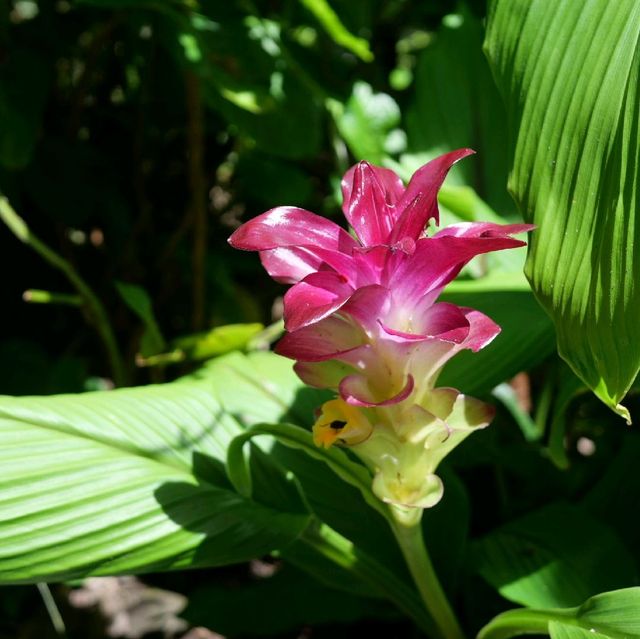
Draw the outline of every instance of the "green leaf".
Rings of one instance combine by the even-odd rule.
[[[288,424],[259,424],[240,434],[229,444],[227,458],[227,472],[230,480],[239,493],[249,497],[253,491],[249,466],[243,454],[243,446],[257,435],[270,435],[282,444],[299,450],[305,454],[326,464],[345,482],[358,489],[369,506],[378,512],[384,517],[390,519],[391,515],[386,505],[372,493],[372,476],[369,470],[361,464],[351,460],[344,451],[336,447],[325,449],[317,447],[313,442],[312,434],[304,429]]]
[[[589,637],[619,639],[634,639],[640,637],[640,618],[638,611],[640,604],[640,588],[634,587],[598,594],[588,599],[578,607],[565,609],[536,610],[524,609],[509,610],[495,617],[478,634],[478,639],[507,639],[525,634],[534,634],[539,635],[547,633],[554,639],[585,639]]]
[[[601,478],[585,496],[582,504],[591,514],[615,529],[620,537],[635,556],[637,563],[640,567],[640,527],[633,525],[629,525],[629,513],[640,512],[640,477],[638,473],[638,461],[640,457],[640,439],[637,432],[626,432],[620,442],[619,451],[615,458],[608,463],[604,473]]]
[[[263,330],[264,326],[259,323],[248,323],[244,324],[231,324],[217,327],[205,332],[180,337],[172,342],[172,346],[183,351],[189,360],[202,360],[217,356],[246,347],[250,340]]]
[[[309,516],[303,512],[282,512],[247,500],[230,490],[221,464],[229,441],[241,431],[239,424],[221,408],[210,382],[181,381],[172,384],[78,395],[0,399],[0,521],[0,579],[2,583],[68,579],[94,575],[138,572],[183,567],[221,565],[250,559],[291,543],[307,525]]]
[[[404,150],[404,135],[397,127],[400,123],[400,108],[392,97],[384,93],[375,93],[369,84],[359,81],[354,84],[352,95],[344,106],[334,100],[329,100],[328,105],[334,117],[338,129],[356,160],[366,160],[374,164],[383,164],[387,155]]]
[[[151,300],[148,294],[142,287],[133,284],[116,281],[115,284],[117,290],[123,300],[132,311],[143,321],[145,329],[142,338],[140,347],[142,356],[148,356],[160,352],[165,348],[166,344],[159,327],[154,314]]]
[[[579,624],[586,629],[593,630],[608,637],[617,638],[623,636],[631,638],[640,636],[640,616],[638,612],[640,608],[640,587],[634,587],[600,594],[592,597],[581,605],[576,614],[576,618]]]
[[[200,588],[190,595],[188,607],[181,615],[192,624],[212,628],[226,636],[250,635],[271,636],[293,631],[307,625],[325,623],[349,623],[365,617],[374,618],[395,617],[395,610],[381,602],[354,596],[325,586],[291,566],[285,565],[271,577],[256,579],[242,587],[223,585],[211,585]]]
[[[607,636],[596,632],[591,629],[586,629],[555,621],[551,621],[549,624],[549,635],[554,639],[587,639],[590,637],[593,639],[603,639]]]
[[[636,582],[636,568],[633,558],[613,531],[607,525],[592,518],[582,509],[564,504],[553,504],[512,522],[487,535],[475,545],[475,555],[479,573],[506,598],[514,602],[531,607],[564,607],[577,605],[588,597],[604,590],[621,587]]]
[[[640,339],[635,320],[640,314],[640,290],[635,283],[640,276],[640,254],[637,249],[640,231],[637,215],[639,157],[638,128],[640,57],[637,52],[640,35],[640,5],[634,0],[620,0],[612,12],[609,0],[577,0],[573,2],[549,2],[545,0],[498,0],[492,4],[485,46],[514,128],[515,154],[509,187],[526,219],[536,224],[526,269],[537,297],[555,320],[560,354],[602,401],[628,420],[628,412],[620,403],[640,369]]]
[[[517,276],[496,274],[473,281],[454,283],[441,296],[442,300],[482,311],[501,326],[501,332],[491,344],[478,353],[464,352],[459,354],[446,365],[438,380],[438,385],[455,387],[471,395],[485,395],[503,381],[510,379],[520,371],[527,370],[539,363],[554,350],[553,325],[534,298],[527,285],[520,282]]]
[[[493,81],[489,67],[482,53],[483,28],[479,20],[468,10],[462,8],[457,14],[447,16],[435,34],[432,42],[420,55],[415,73],[414,93],[406,111],[406,128],[410,153],[402,159],[407,163],[413,160],[413,170],[429,159],[456,148],[471,147],[478,152],[477,156],[453,167],[448,184],[473,186],[492,208],[502,214],[514,212],[515,207],[507,192],[505,183],[508,170],[508,153],[506,116],[504,106]]]
[[[370,478],[365,468],[349,459],[343,450],[333,449],[324,452],[313,445],[310,432],[298,427],[274,423],[270,425],[261,425],[241,438],[257,435],[256,439],[276,463],[293,474],[303,491],[306,502],[318,519],[352,542],[345,550],[346,557],[336,564],[332,557],[318,552],[318,540],[323,537],[307,530],[302,538],[289,545],[281,552],[282,556],[330,586],[354,593],[375,596],[393,590],[403,594],[391,598],[402,608],[400,599],[404,598],[414,617],[420,619],[415,603],[406,592],[412,593],[411,581],[385,518],[379,511],[386,507],[377,499],[369,506],[362,493],[370,493]],[[247,354],[233,353],[210,362],[198,375],[212,380],[219,389],[219,396],[226,410],[248,426],[259,424],[262,418],[275,422],[287,419],[298,424],[309,425],[313,422],[314,412],[328,397],[326,393],[304,386],[293,371],[293,362],[269,352],[254,352]],[[230,470],[237,482],[248,488],[247,467],[253,471],[253,455],[245,468],[239,453],[243,444],[239,439],[229,451],[231,457]],[[380,589],[374,574],[366,570],[360,575],[360,565],[370,566],[372,561],[366,557],[375,557],[376,569],[387,571],[390,585]],[[269,445],[260,440],[260,429],[282,438]],[[251,484],[254,493],[261,487],[253,475]],[[354,484],[346,482],[337,475],[349,475]]]
[[[368,43],[365,39],[355,36],[349,32],[331,6],[326,0],[300,0],[303,5],[312,13],[335,42],[349,50],[365,62],[371,62],[374,57],[369,47]]]
[[[303,426],[313,424],[316,409],[331,397],[331,393],[305,386],[293,371],[293,361],[270,352],[260,352],[245,354],[235,352],[212,360],[193,374],[193,378],[209,380],[226,411],[233,415],[242,425],[249,426],[263,422],[274,423],[287,421]]]

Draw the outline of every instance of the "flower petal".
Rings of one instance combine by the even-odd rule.
[[[364,246],[373,246],[386,243],[393,226],[394,219],[392,213],[395,203],[403,191],[402,182],[391,170],[375,167],[364,161],[354,166],[345,175],[342,181],[342,188],[344,200],[343,205],[344,214]]]
[[[361,164],[367,164],[375,176],[384,193],[386,203],[390,205],[395,205],[402,197],[405,191],[405,187],[400,177],[393,171],[389,169],[368,164],[364,161],[351,167],[344,175],[341,183],[343,198],[343,211],[347,214],[353,190],[354,174],[359,168]]]
[[[390,304],[390,291],[384,287],[374,284],[357,289],[344,306],[340,309],[340,313],[349,315],[370,335],[378,332],[377,322],[377,318],[386,315]]]
[[[410,375],[407,376],[405,384],[398,392],[391,396],[381,397],[379,393],[375,392],[371,388],[370,380],[362,374],[353,374],[345,377],[340,381],[339,390],[341,397],[349,404],[357,406],[369,407],[378,406],[386,406],[399,403],[404,400],[410,395],[414,388],[414,378]]]
[[[300,208],[284,206],[272,209],[250,220],[237,229],[228,240],[233,247],[245,250],[266,250],[281,247],[306,246],[311,249],[315,246],[330,250],[350,253],[351,249],[356,246],[355,240],[343,229],[336,224],[327,219]]]
[[[396,252],[387,262],[382,284],[394,291],[393,295],[409,304],[417,304],[427,293],[431,302],[438,296],[443,287],[453,279],[467,262],[477,255],[493,251],[524,246],[525,242],[510,237],[510,233],[521,231],[524,225],[511,225],[503,226],[491,224],[491,229],[487,229],[487,224],[470,224],[464,234],[460,235],[439,234],[433,237],[420,239],[416,244],[416,251],[410,256]]]
[[[362,345],[364,338],[363,332],[356,324],[341,316],[334,314],[319,321],[284,335],[278,343],[275,350],[279,355],[302,361],[314,362],[329,359]]]
[[[392,312],[387,318],[387,323],[379,322],[387,334],[410,340],[423,340],[429,338],[436,338],[440,340],[456,343],[461,343],[468,338],[470,330],[469,322],[464,313],[462,308],[457,305],[443,302],[435,304],[431,304],[428,299],[424,298],[428,303],[422,303],[414,310],[404,308],[399,304],[392,305]],[[394,329],[393,326],[403,326],[405,330]]]
[[[308,275],[319,270],[323,263],[322,259],[304,247],[278,247],[278,248],[260,251],[260,257],[262,264],[265,269],[273,279],[279,282],[287,284],[293,284],[299,281]]]
[[[303,382],[308,385],[317,388],[322,388],[337,389],[341,380],[347,376],[354,373],[353,367],[349,364],[334,359],[316,362],[306,362],[298,361],[294,366],[294,370]]]
[[[326,317],[339,308],[347,301],[353,292],[352,288],[344,277],[334,272],[328,271],[321,271],[307,276],[288,290],[284,297],[284,308],[285,330],[292,332]]]
[[[464,237],[489,238],[500,238],[506,236],[530,231],[535,229],[535,225],[529,224],[514,224],[504,225],[487,222],[466,222],[447,226],[436,233],[433,237],[443,237],[447,236]]]
[[[396,206],[396,213],[397,217],[390,238],[389,244],[393,245],[407,237],[417,240],[422,234],[429,220],[433,218],[438,225],[439,219],[439,213],[437,201],[437,194],[445,178],[453,164],[465,157],[474,153],[473,150],[465,148],[454,151],[438,157],[417,170],[413,175],[402,198]]]
[[[483,348],[492,341],[500,333],[501,329],[495,322],[479,311],[473,309],[461,307],[469,324],[470,328],[468,335],[461,345],[464,349],[469,349],[476,352]]]

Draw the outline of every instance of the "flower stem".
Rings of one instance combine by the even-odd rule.
[[[28,245],[53,267],[61,271],[74,287],[82,299],[89,319],[102,340],[110,365],[115,385],[121,386],[126,384],[126,373],[123,361],[105,308],[93,291],[70,263],[50,248],[31,231],[24,220],[16,213],[5,197],[0,196],[0,219],[19,240]]]
[[[450,605],[435,572],[425,544],[419,518],[418,521],[403,523],[397,521],[392,524],[392,529],[409,569],[426,608],[434,620],[438,628],[440,639],[464,639],[464,634]]]

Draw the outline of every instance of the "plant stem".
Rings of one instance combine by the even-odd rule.
[[[439,637],[443,639],[464,639],[464,634],[450,605],[435,572],[424,541],[420,520],[407,524],[397,521],[392,524],[392,529],[425,606],[436,623]]]
[[[575,609],[535,610],[522,608],[507,611],[497,616],[481,629],[476,639],[508,639],[512,637],[527,634],[545,635],[549,633],[548,628],[549,622],[555,620],[572,625],[576,625]]]
[[[63,272],[82,298],[90,320],[101,338],[109,361],[114,382],[117,387],[125,384],[125,368],[106,312],[103,305],[95,294],[70,263],[49,247],[31,232],[25,221],[14,211],[6,197],[0,197],[0,218],[19,240],[28,245],[53,267]]]
[[[62,293],[58,293],[36,289],[28,289],[23,294],[23,301],[31,303],[42,304],[53,304],[66,305],[78,307],[82,306],[83,302],[82,298],[78,295]]]
[[[37,587],[50,618],[53,626],[58,636],[62,638],[66,637],[66,629],[64,621],[53,596],[47,583],[43,582],[37,582]]]

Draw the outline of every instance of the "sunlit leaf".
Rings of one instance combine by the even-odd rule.
[[[93,575],[159,570],[177,567],[218,565],[247,560],[290,543],[308,523],[305,512],[284,512],[246,500],[230,489],[221,462],[228,442],[242,429],[217,401],[210,382],[184,381],[160,386],[44,398],[0,398],[0,521],[0,583],[65,579]]]
[[[333,115],[339,131],[355,158],[379,165],[383,163],[387,155],[404,150],[404,133],[396,128],[400,123],[400,107],[390,95],[383,93],[374,93],[372,87],[364,82],[355,82],[352,94],[345,105],[333,100],[329,102],[329,107]]]
[[[635,582],[637,570],[633,559],[613,530],[605,524],[590,517],[584,510],[565,504],[554,504],[512,522],[492,532],[475,545],[475,555],[480,574],[507,599],[525,606],[545,608],[576,606],[590,596],[607,589],[622,587]]]
[[[508,170],[506,117],[504,108],[486,60],[482,54],[483,26],[469,10],[461,9],[458,13],[447,16],[430,43],[420,55],[415,72],[414,93],[406,111],[406,124],[409,152],[403,160],[414,170],[426,160],[456,148],[470,147],[477,151],[477,156],[454,166],[448,183],[471,186],[501,215],[514,213],[515,207],[507,192],[505,182]]]
[[[499,0],[491,5],[486,47],[514,129],[515,155],[509,186],[527,220],[536,224],[526,270],[537,296],[555,320],[560,354],[605,403],[628,419],[628,413],[620,403],[640,368],[640,335],[636,327],[640,311],[640,290],[635,283],[640,276],[640,257],[637,248],[640,237],[637,210],[639,160],[638,127],[640,57],[637,52],[640,35],[640,5],[634,0],[620,0],[613,11],[609,0],[577,0],[573,2],[549,2],[545,0]]]
[[[265,328],[260,323],[249,323],[247,324],[233,324],[216,327],[208,331],[178,338],[171,343],[174,347],[183,351],[188,359],[195,360],[206,359],[232,351],[241,349],[246,347],[249,341]]]
[[[123,282],[116,282],[115,285],[118,292],[123,300],[127,305],[143,322],[145,329],[141,342],[141,353],[145,356],[160,352],[165,346],[165,341],[163,337],[154,314],[151,300],[147,292],[140,286]]]
[[[640,588],[633,587],[601,593],[589,598],[579,606],[572,608],[560,608],[541,610],[517,609],[509,610],[497,616],[478,632],[478,639],[505,639],[526,634],[544,635],[549,634],[552,639],[635,639],[640,637],[640,618],[638,611],[640,604]]]
[[[335,42],[349,50],[364,61],[370,63],[373,59],[373,55],[366,40],[356,36],[349,32],[340,19],[327,0],[301,0],[302,4],[312,13]]]

